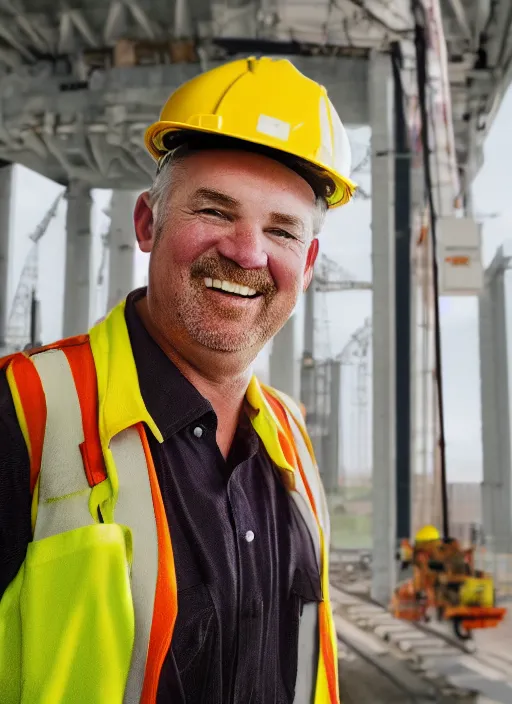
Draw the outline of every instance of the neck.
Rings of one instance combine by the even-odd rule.
[[[217,416],[217,443],[225,458],[228,454],[244,404],[244,398],[252,373],[250,364],[252,360],[241,360],[239,355],[233,355],[185,344],[177,345],[158,329],[152,320],[148,308],[146,297],[136,303],[137,311],[149,333],[168,357],[201,395],[210,402]]]

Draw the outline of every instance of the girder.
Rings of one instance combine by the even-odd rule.
[[[247,54],[266,41],[293,42],[292,54],[301,53],[303,47],[317,47],[318,54],[325,56],[325,68],[314,67],[315,77],[323,81],[332,74],[329,55],[336,52],[366,58],[371,49],[387,50],[391,41],[410,42],[414,34],[409,0],[181,0],[76,0],[64,4],[49,0],[0,0],[0,158],[16,160],[62,182],[85,172],[93,185],[113,186],[126,176],[128,185],[139,185],[152,167],[142,151],[142,127],[154,118],[170,90],[182,78],[239,52]],[[512,4],[507,0],[440,0],[446,41],[456,153],[464,184],[472,179],[482,162],[482,144],[512,77]],[[337,105],[346,123],[367,121],[367,104],[360,88],[346,80],[343,90],[343,103]],[[130,68],[132,87],[124,85],[122,96],[115,84],[122,68]],[[145,85],[137,85],[137,70],[143,68]],[[25,100],[15,99],[17,115],[11,107],[14,95]],[[253,49],[244,41],[258,40]],[[423,0],[428,8],[437,0]],[[272,45],[265,45],[265,51],[271,53]],[[354,93],[346,98],[348,88]],[[77,111],[83,110],[81,122]]]
[[[77,90],[62,90],[63,82],[54,76],[21,78],[14,72],[0,81],[0,158],[22,164],[60,183],[66,183],[71,179],[85,180],[91,186],[101,188],[145,188],[154,174],[154,166],[143,145],[144,130],[159,112],[163,103],[174,88],[201,71],[200,63],[157,66],[120,67],[106,71],[96,71],[85,89],[79,86]],[[335,103],[348,106],[344,112],[347,122],[354,124],[364,123],[367,119],[366,73],[368,64],[364,58],[347,59],[341,62],[335,58],[295,57],[298,68],[311,77],[326,84]]]

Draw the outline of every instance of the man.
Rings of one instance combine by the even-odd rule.
[[[146,145],[159,164],[153,187],[139,197],[133,218],[140,250],[151,253],[148,289],[134,292],[86,335],[60,342],[30,356],[16,355],[0,363],[0,688],[2,703],[173,704],[334,704],[338,702],[336,642],[328,593],[328,519],[321,484],[298,406],[251,376],[251,366],[260,349],[284,324],[311,280],[318,249],[317,236],[327,209],[348,201],[355,187],[349,179],[350,157],[346,133],[323,88],[303,76],[287,60],[239,60],[200,75],[177,90],[164,106],[160,120],[147,130]]]

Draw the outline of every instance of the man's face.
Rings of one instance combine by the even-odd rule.
[[[310,281],[317,252],[317,240],[313,239],[315,200],[312,189],[303,179],[286,167],[266,157],[241,151],[206,151],[190,155],[173,167],[173,185],[160,200],[152,219],[148,213],[147,194],[141,194],[135,213],[135,223],[140,247],[144,251],[151,251],[148,293],[148,304],[152,320],[166,337],[175,343],[196,344],[222,352],[257,352],[286,322],[294,308],[299,294]]]

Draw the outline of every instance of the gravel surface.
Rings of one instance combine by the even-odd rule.
[[[341,659],[339,666],[341,701],[344,704],[409,704],[410,700],[408,695],[404,694],[383,675],[358,656],[351,653]]]

